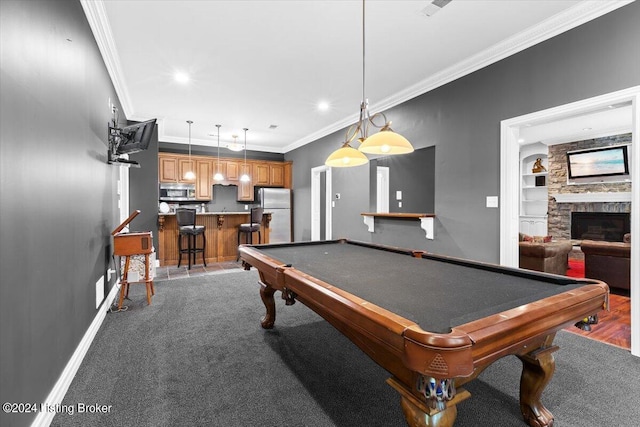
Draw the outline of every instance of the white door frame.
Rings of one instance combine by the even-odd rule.
[[[320,240],[321,220],[320,201],[323,196],[320,192],[321,186],[321,174],[325,172],[325,234],[325,239],[328,240],[332,238],[332,190],[331,167],[324,165],[311,168],[311,240],[314,241]]]
[[[519,181],[519,155],[520,147],[518,141],[519,128],[527,123],[563,117],[570,113],[576,113],[623,102],[632,102],[632,148],[631,152],[632,190],[631,229],[632,233],[631,246],[631,354],[640,357],[640,261],[640,211],[640,181],[639,177],[640,168],[640,85],[627,89],[505,120],[501,122],[500,192],[502,199],[500,206],[500,264],[518,268]]]
[[[389,213],[389,167],[381,166],[377,166],[376,171],[376,213]]]

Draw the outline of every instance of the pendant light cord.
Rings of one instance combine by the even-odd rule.
[[[219,174],[220,170],[219,166],[220,164],[220,129],[221,125],[217,124],[216,126],[218,131],[217,140],[217,171]]]
[[[365,91],[365,0],[363,0],[362,3],[362,102],[366,104]]]
[[[189,125],[189,156],[190,168],[191,166],[191,126],[193,122],[190,120],[187,121],[187,122]]]
[[[247,150],[246,143],[246,137],[248,129],[249,128],[243,128],[245,136],[244,141],[244,156],[245,172],[246,174],[246,148]]]

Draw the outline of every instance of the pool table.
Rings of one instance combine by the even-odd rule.
[[[415,251],[343,239],[329,241],[240,246],[239,251],[245,269],[257,268],[260,279],[260,294],[267,311],[261,322],[263,328],[273,328],[276,317],[274,293],[280,291],[287,306],[299,301],[325,319],[392,375],[387,381],[400,394],[403,413],[410,426],[453,426],[457,413],[457,404],[471,395],[461,386],[477,377],[491,363],[505,355],[516,355],[524,363],[520,386],[520,408],[526,422],[532,426],[553,426],[553,416],[542,404],[540,398],[555,369],[553,353],[559,348],[552,343],[557,331],[570,325],[584,326],[597,320],[597,313],[608,306],[608,286],[601,281],[566,277]]]

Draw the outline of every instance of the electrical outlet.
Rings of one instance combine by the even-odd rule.
[[[244,209],[247,210],[249,209],[248,205],[244,205]]]
[[[110,283],[112,275],[116,273],[116,270],[114,269],[108,269],[107,272],[107,282]]]
[[[401,208],[402,208],[402,201],[399,201],[398,203],[398,207]]]

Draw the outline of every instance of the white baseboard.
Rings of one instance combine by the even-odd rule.
[[[105,318],[108,311],[119,292],[120,284],[116,283],[111,290],[97,312],[96,316],[89,327],[64,369],[58,380],[44,402],[45,407],[55,408],[57,405],[61,405],[64,397],[81,364]],[[37,416],[30,427],[48,427],[57,413],[53,411],[39,411]]]

